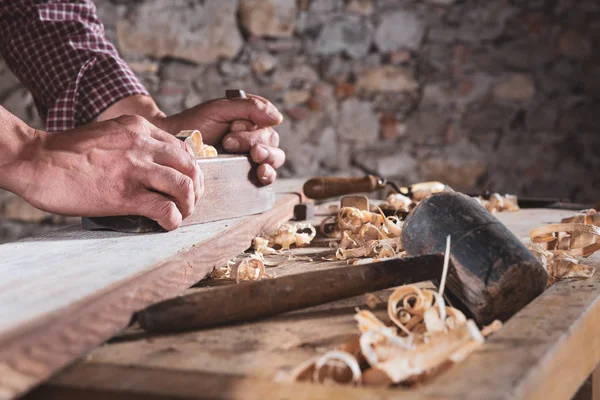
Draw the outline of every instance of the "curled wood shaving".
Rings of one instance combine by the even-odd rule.
[[[268,239],[261,237],[257,237],[253,239],[253,248],[256,252],[265,255],[269,255],[276,254],[279,252],[278,251],[270,247],[269,246],[269,239]]]
[[[327,353],[317,360],[315,364],[315,369],[313,375],[313,381],[320,383],[359,383],[361,379],[362,373],[359,365],[356,359],[351,354],[341,351],[334,350]]]
[[[291,381],[310,381],[327,384],[360,384],[362,376],[361,368],[355,356],[346,351],[338,350],[334,350],[326,353],[319,357],[310,360],[302,364],[291,373]]]
[[[344,207],[339,211],[337,221],[340,232],[347,231],[350,233],[358,233],[363,225],[369,223],[377,227],[381,226],[385,217],[383,217],[378,214],[352,207]]]
[[[500,321],[496,321],[480,331],[472,320],[468,320],[460,310],[446,305],[443,296],[444,284],[447,275],[450,256],[450,241],[448,237],[440,290],[422,289],[414,285],[404,285],[395,289],[388,299],[388,321],[382,321],[369,310],[358,310],[354,317],[357,322],[360,333],[359,342],[359,352],[353,355],[355,363],[345,360],[344,379],[330,378],[337,375],[332,369],[327,372],[328,379],[340,383],[359,382],[349,378],[348,365],[357,365],[361,367],[360,383],[364,385],[385,385],[420,382],[438,374],[448,366],[463,360],[483,343],[485,337],[499,330],[502,325]],[[302,365],[303,371],[312,371],[310,376],[305,372],[302,379],[296,374],[294,379],[323,382],[322,376],[316,374],[316,360]],[[354,373],[353,377],[360,376]]]
[[[279,246],[283,250],[290,249],[291,245],[298,247],[309,245],[316,235],[316,229],[309,223],[288,224],[282,224],[273,235],[265,237],[258,237],[253,240],[253,246],[254,250],[266,255],[279,253],[272,247]]]
[[[454,363],[462,361],[473,351],[483,343],[484,339],[474,322],[470,320],[465,324],[455,330],[448,332],[438,332],[432,335],[428,341],[414,347],[398,357],[393,357],[376,365],[375,369],[382,371],[389,379],[391,383],[399,383],[411,379],[417,379],[448,362]]]
[[[538,258],[548,273],[548,287],[560,280],[573,278],[578,279],[586,279],[592,277],[595,271],[595,267],[583,264],[581,259],[570,255],[565,252],[552,252],[544,249],[544,247],[537,243],[531,243],[526,246]]]
[[[500,320],[494,320],[490,325],[484,326],[481,330],[481,334],[485,337],[487,337],[497,332],[502,328],[503,324]]]
[[[233,279],[238,283],[242,281],[250,281],[270,278],[272,277],[265,272],[265,261],[261,253],[256,252],[240,259],[235,259],[228,262],[226,266],[216,268],[209,276],[213,279]]]
[[[372,309],[376,309],[380,304],[385,304],[385,301],[379,296],[375,294],[371,293],[367,293],[366,295],[365,293],[365,301],[368,307]]]
[[[231,267],[231,276],[235,277],[236,283],[248,280],[259,280],[270,277],[265,271],[264,259],[260,253],[254,253],[238,262],[234,263]]]
[[[387,196],[386,201],[389,206],[394,210],[407,212],[412,204],[412,200],[406,196],[402,194],[398,193],[392,193]]]
[[[572,278],[585,279],[594,275],[595,267],[584,264],[584,259],[600,249],[600,215],[595,210],[591,210],[586,213],[563,219],[560,224],[551,224],[532,230],[529,235],[532,242],[526,245],[532,253],[538,258],[548,273],[548,286],[559,280]]]
[[[354,317],[358,324],[358,327],[361,332],[365,332],[371,330],[380,330],[386,328],[386,325],[374,315],[371,311],[365,310],[361,310],[357,308],[356,311],[357,312]]]
[[[379,207],[378,210],[382,218],[383,224],[383,232],[387,235],[393,237],[401,237],[402,233],[402,224],[400,220],[395,216],[385,217],[385,216]]]
[[[397,257],[404,254],[401,243],[402,223],[396,216],[386,217],[380,209],[375,213],[351,207],[343,207],[338,214],[336,222],[336,229],[331,232],[326,232],[330,237],[336,235],[342,238],[337,244],[334,260],[342,260],[358,258],[371,258],[375,261]],[[321,224],[321,231],[324,231],[324,224]]]
[[[202,137],[201,132],[197,130],[185,130],[180,132],[175,136],[181,137],[185,137],[184,141],[188,147],[196,157],[216,157],[218,154],[216,149],[212,146],[204,144]]]
[[[309,244],[316,235],[316,229],[309,223],[305,223],[303,224],[284,224],[279,227],[275,234],[269,238],[269,242],[272,246],[279,245],[283,249],[289,249],[292,244],[293,244],[299,247]]]
[[[600,227],[594,225],[582,223],[563,223],[559,224],[553,224],[534,229],[530,233],[530,238],[532,242],[542,244],[545,249],[551,252],[562,252],[574,256],[588,256],[600,249]],[[574,247],[578,245],[582,247]]]

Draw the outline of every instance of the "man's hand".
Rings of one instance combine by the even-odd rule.
[[[247,99],[218,99],[203,103],[172,116],[166,116],[157,108],[152,99],[146,96],[131,96],[116,103],[100,115],[99,120],[113,118],[126,112],[144,116],[158,127],[172,134],[176,134],[182,130],[190,130],[197,129],[201,131],[205,143],[216,146],[220,146],[228,152],[239,153],[250,153],[251,158],[259,165],[257,172],[259,178],[263,184],[270,184],[276,179],[276,170],[285,162],[285,154],[279,147],[279,135],[272,127],[282,122],[283,117],[276,107],[267,100],[259,96],[249,94]]]
[[[184,218],[191,214],[203,190],[203,176],[194,159],[184,143],[138,116],[122,116],[113,120],[93,123],[65,132],[49,134],[42,132],[37,134],[38,139],[35,146],[27,151],[28,156],[13,166],[24,179],[21,187],[17,187],[14,191],[36,207],[46,211],[66,215],[90,216],[141,215],[157,221],[166,230],[176,229]]]

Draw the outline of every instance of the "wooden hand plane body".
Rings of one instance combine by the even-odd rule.
[[[250,161],[249,156],[224,154],[216,157],[199,158],[197,161],[204,175],[204,193],[195,208],[195,212],[183,221],[182,226],[214,221],[259,213],[270,210],[274,204],[275,198],[274,191],[268,187],[262,187],[256,176],[256,165]],[[82,218],[83,228],[89,230],[114,230],[122,232],[141,233],[161,231],[162,229],[156,222],[148,218],[139,216],[107,216],[107,217]]]

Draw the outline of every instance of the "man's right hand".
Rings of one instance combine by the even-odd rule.
[[[203,192],[203,176],[194,159],[184,143],[138,116],[122,116],[116,119],[88,124],[65,132],[48,134],[44,132],[38,132],[35,146],[27,152],[27,158],[17,163],[23,186],[14,190],[34,206],[45,211],[65,215],[88,216],[142,215],[155,220],[166,230],[173,230],[180,226],[182,219],[190,215]]]

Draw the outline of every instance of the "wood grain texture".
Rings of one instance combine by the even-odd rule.
[[[442,395],[455,399],[570,399],[580,385],[590,374],[600,358],[600,275],[597,271],[593,279],[559,282],[547,290],[507,322],[502,330],[488,340],[483,347],[464,362],[443,375],[430,386],[425,387],[422,392],[425,399]],[[529,209],[516,213],[501,213],[497,216],[519,237],[526,237],[532,228],[559,221],[565,217],[575,215],[570,211]],[[588,263],[600,266],[600,253],[588,258]]]
[[[216,266],[221,265],[250,246],[252,238],[262,231],[276,228],[278,224],[291,218],[299,196],[289,194],[278,196],[275,208],[263,214],[184,227],[172,232],[138,235],[109,232],[86,232],[77,227],[0,246],[0,399],[13,398],[107,339],[128,324],[132,313],[153,303],[175,295],[202,278]]]
[[[247,156],[235,155],[220,155],[214,158],[202,158],[197,161],[204,175],[204,194],[196,206],[195,212],[183,222],[183,226],[206,222],[215,221],[260,213],[270,209],[274,206],[275,195],[272,187],[263,187],[258,181],[256,174],[256,167]]]
[[[147,367],[131,367],[116,365],[88,364],[80,367],[68,369],[50,383],[28,395],[24,400],[78,400],[83,398],[93,400],[147,400],[186,399],[213,399],[217,400],[236,399],[252,400],[279,399],[310,400],[387,400],[393,399],[410,400],[419,400],[417,396],[408,392],[338,386],[314,385],[306,383],[290,383],[282,384],[267,380],[230,375]]]
[[[169,336],[152,336],[133,330],[116,337],[113,343],[93,351],[86,360],[73,366],[36,391],[33,398],[78,398],[52,396],[99,396],[89,398],[141,398],[158,399],[169,398],[264,399],[476,399],[569,399],[600,359],[600,276],[588,280],[560,282],[545,292],[516,315],[476,353],[429,384],[413,390],[335,387],[277,382],[300,363],[341,343],[358,332],[353,317],[355,306],[365,308],[365,297],[361,296],[283,315],[263,321]],[[526,237],[531,229],[573,215],[573,212],[554,210],[524,210],[518,213],[505,213],[497,215],[518,237]],[[344,262],[310,262],[288,261],[281,266],[269,270],[280,276],[306,271],[342,267]],[[311,255],[310,249],[301,249],[294,252],[299,255]],[[387,290],[376,293],[385,301],[391,291]],[[385,313],[385,306],[381,306],[375,313]],[[204,290],[194,287],[187,292]],[[597,255],[591,262],[600,262]]]

